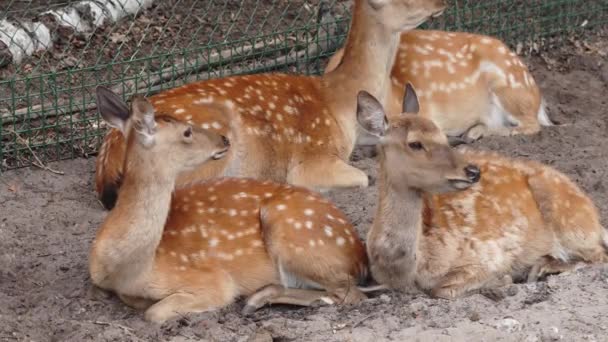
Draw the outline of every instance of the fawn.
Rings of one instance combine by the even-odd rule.
[[[355,286],[369,274],[365,249],[356,232],[343,213],[318,194],[301,187],[251,179],[223,178],[195,182],[183,187],[174,187],[179,173],[222,158],[229,154],[229,140],[215,131],[187,123],[172,115],[156,115],[152,104],[142,97],[136,95],[126,116],[122,111],[102,110],[104,120],[124,134],[126,142],[123,183],[116,204],[101,226],[93,243],[90,256],[90,275],[93,283],[99,290],[115,292],[129,306],[146,310],[145,319],[159,323],[181,314],[213,310],[229,304],[238,296],[251,295],[243,311],[247,314],[268,303],[310,305],[319,301],[331,304],[336,302],[355,303],[366,296]],[[107,88],[99,87],[100,96],[113,99]],[[104,106],[121,105],[117,102],[103,102]]]
[[[158,113],[169,113],[180,119],[227,136],[233,144],[227,156],[180,175],[177,185],[215,176],[236,176],[284,182],[320,191],[340,187],[367,187],[369,177],[362,171],[348,164],[348,159],[357,141],[358,128],[355,116],[357,91],[364,89],[383,100],[390,88],[389,67],[393,63],[398,45],[400,32],[414,28],[431,17],[440,15],[446,7],[443,0],[356,0],[354,7],[353,18],[347,42],[348,49],[341,66],[321,77],[272,73],[229,77],[192,83],[154,95],[149,99]],[[123,174],[122,165],[127,144],[118,130],[111,130],[104,139],[96,164],[96,191],[104,206],[108,209],[113,207]],[[128,112],[128,106],[115,100],[115,107],[102,106],[99,110]]]
[[[445,135],[431,120],[416,114],[420,105],[413,87],[407,83],[402,115],[393,117],[389,123],[382,106],[371,94],[363,91],[358,96],[358,121],[371,134],[377,137],[380,168],[378,179],[379,197],[375,219],[367,237],[367,246],[371,275],[381,284],[388,288],[411,289],[413,285],[439,298],[454,298],[474,291],[509,283],[516,279],[535,280],[542,276],[571,269],[580,261],[590,263],[608,261],[608,233],[601,225],[593,202],[565,175],[538,162],[506,158],[495,153],[451,148]]]
[[[554,125],[546,113],[545,103],[538,86],[528,69],[521,59],[500,40],[488,36],[468,33],[427,30],[411,30],[401,34],[399,49],[391,71],[392,87],[386,107],[389,116],[400,114],[403,96],[406,82],[412,84],[416,89],[421,106],[420,115],[433,120],[438,127],[448,136],[451,144],[470,143],[488,134],[504,135],[525,134],[535,134],[540,130],[540,126],[550,126]],[[331,74],[339,65],[348,46],[337,51],[328,62],[325,72]]]

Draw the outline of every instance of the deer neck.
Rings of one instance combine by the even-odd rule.
[[[382,159],[379,177],[379,200],[373,225],[368,236],[368,244],[372,260],[376,262],[376,266],[384,279],[378,281],[386,282],[396,286],[405,286],[413,284],[415,279],[419,241],[422,228],[422,210],[424,204],[422,194],[418,191],[402,184],[398,187],[389,180],[384,161]]]
[[[327,89],[331,89],[331,100],[336,118],[341,124],[353,147],[355,143],[357,131],[356,118],[356,95],[361,90],[366,90],[378,99],[385,106],[391,85],[390,78],[390,72],[394,63],[399,42],[400,34],[389,29],[376,17],[367,1],[356,1],[351,24],[341,63],[336,69],[323,76],[324,82]]]
[[[139,153],[131,153],[133,158],[128,159],[125,165],[125,175],[115,207],[109,214],[102,228],[103,234],[106,238],[102,243],[98,253],[101,257],[100,261],[103,271],[104,278],[114,286],[125,286],[149,272],[153,268],[155,252],[161,240],[165,224],[169,213],[171,201],[177,175],[156,162],[145,156],[145,152]],[[121,285],[116,284],[119,280]]]

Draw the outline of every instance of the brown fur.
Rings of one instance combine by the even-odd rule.
[[[364,246],[344,214],[319,195],[301,187],[249,179],[221,178],[174,188],[179,173],[210,161],[213,156],[225,153],[226,145],[218,133],[201,129],[170,117],[154,118],[153,106],[141,98],[134,100],[131,118],[124,122],[109,120],[127,137],[123,184],[116,205],[102,224],[93,243],[90,258],[90,274],[93,283],[101,289],[115,292],[127,304],[145,311],[146,320],[161,322],[179,315],[216,309],[232,303],[236,297],[254,295],[247,302],[246,311],[250,312],[268,303],[284,303],[309,305],[318,300],[328,303],[346,302],[353,303],[365,298],[355,285],[367,276],[368,265]],[[98,97],[107,102],[107,95]]]
[[[556,170],[537,162],[508,158],[495,153],[451,149],[439,128],[429,129],[434,123],[420,115],[403,114],[394,118],[386,129],[377,129],[380,139],[380,153],[379,202],[373,225],[368,234],[367,245],[373,277],[379,282],[393,288],[410,288],[415,286],[441,298],[455,298],[484,288],[498,286],[528,273],[531,281],[546,274],[571,269],[578,262],[592,263],[608,261],[608,255],[603,245],[607,233],[600,224],[596,207],[583,191],[566,176]],[[364,96],[360,101],[359,116],[363,126],[373,129],[383,113],[380,104],[370,105],[370,99]],[[480,171],[480,181],[471,181],[466,168],[475,167]],[[416,151],[410,147],[413,141],[422,143],[422,150]]]
[[[460,136],[464,134],[468,142],[488,134],[510,135],[515,134],[533,134],[538,132],[541,125],[549,123],[538,122],[541,115],[547,121],[541,92],[533,77],[521,60],[501,41],[492,37],[468,33],[447,32],[430,30],[412,30],[401,34],[401,43],[391,71],[392,88],[386,103],[389,117],[401,114],[401,104],[406,83],[411,83],[418,93],[421,104],[421,110],[419,114],[434,121],[443,132],[449,136]],[[345,50],[349,49],[348,45],[337,51],[328,63],[325,72],[331,72],[340,65]],[[504,110],[504,124],[491,119],[488,115],[501,106]],[[493,70],[500,70],[504,75],[495,74]]]
[[[391,87],[387,65],[392,65],[398,43],[399,31],[412,29],[445,7],[443,0],[356,0],[347,44],[349,50],[339,68],[321,77],[290,75],[277,73],[230,77],[194,83],[163,92],[150,98],[157,111],[169,113],[198,126],[207,127],[229,137],[234,145],[226,159],[205,165],[180,177],[178,185],[215,176],[236,176],[285,182],[318,190],[336,187],[366,187],[369,179],[365,173],[349,165],[348,160],[357,140],[357,127],[354,115],[356,93],[363,88],[380,98],[385,98]],[[96,187],[99,195],[108,187],[118,188],[115,175],[120,174],[120,161],[124,159],[124,149],[117,147],[125,143],[116,130],[109,132],[105,138],[98,160],[96,174]]]

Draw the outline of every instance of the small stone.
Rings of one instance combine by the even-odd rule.
[[[382,301],[386,303],[389,303],[391,301],[391,297],[390,296],[386,294],[383,294],[378,298]]]
[[[251,335],[247,341],[248,342],[272,342],[273,340],[272,335],[267,330],[263,329],[258,329],[255,333]]]
[[[507,296],[512,297],[518,294],[519,290],[518,286],[514,285],[512,285],[507,287],[506,292]]]
[[[480,318],[481,318],[479,313],[475,311],[474,311],[470,313],[468,317],[471,321],[476,322],[480,320]]]
[[[414,303],[410,304],[410,308],[413,312],[417,312],[426,311],[427,309],[427,308],[426,304],[418,302],[419,303]]]
[[[378,338],[372,329],[365,327],[357,327],[353,329],[352,336],[352,341],[355,342],[374,342],[378,340]]]
[[[558,341],[562,339],[563,339],[563,335],[561,335],[558,327],[553,326],[546,329],[543,332],[543,340],[546,341]]]
[[[497,329],[498,329],[505,332],[512,333],[520,331],[522,328],[522,324],[518,321],[512,318],[507,318],[500,321],[495,325]]]
[[[537,335],[533,334],[529,334],[531,335],[527,335],[523,341],[526,342],[540,342],[540,338]]]
[[[583,338],[584,340],[592,342],[597,342],[597,339],[594,335],[590,334],[586,334],[588,335],[584,335]]]

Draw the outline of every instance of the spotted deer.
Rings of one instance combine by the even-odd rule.
[[[367,249],[372,277],[386,287],[400,289],[418,288],[437,297],[450,299],[483,289],[509,283],[515,279],[535,280],[544,275],[572,269],[578,262],[608,262],[608,233],[601,225],[593,202],[565,175],[538,162],[508,158],[495,153],[475,151],[469,148],[454,149],[450,147],[446,136],[431,120],[416,114],[420,105],[413,87],[408,83],[402,113],[389,123],[382,106],[372,95],[363,91],[358,96],[358,121],[371,134],[377,137],[380,162],[378,203],[374,221],[367,237]]]
[[[146,320],[161,323],[178,315],[217,309],[232,303],[238,296],[250,296],[243,311],[247,314],[268,303],[311,305],[315,303],[356,303],[366,296],[355,286],[369,274],[365,249],[356,232],[343,213],[317,193],[297,186],[244,178],[218,178],[198,181],[176,188],[178,174],[229,155],[229,140],[215,131],[190,124],[172,114],[156,114],[153,105],[144,98],[136,95],[127,114],[102,110],[103,118],[124,135],[126,142],[123,183],[115,206],[103,222],[94,240],[90,255],[90,276],[94,285],[103,292],[114,292],[128,305],[145,310]],[[98,88],[100,95],[113,99],[106,88]],[[103,102],[110,107],[118,103]]]
[[[383,100],[390,88],[388,65],[393,65],[401,31],[414,28],[431,17],[440,15],[445,7],[444,0],[356,0],[354,6],[353,17],[347,42],[348,49],[339,68],[321,77],[272,73],[227,77],[192,83],[157,94],[149,98],[158,113],[170,114],[181,120],[186,120],[194,125],[215,131],[228,137],[232,143],[232,147],[225,158],[207,163],[179,176],[178,185],[215,176],[236,176],[284,182],[320,191],[340,187],[367,187],[369,177],[362,171],[348,164],[348,159],[357,141],[358,131],[355,115],[357,91],[364,89]],[[105,137],[97,160],[96,171],[96,190],[104,206],[109,209],[113,206],[123,176],[122,163],[126,149],[125,141],[118,130],[111,130]],[[127,105],[117,102],[115,107],[101,106],[106,110],[127,113]]]
[[[554,125],[546,113],[545,102],[534,78],[520,58],[500,40],[489,36],[467,33],[426,30],[411,30],[401,34],[398,52],[391,72],[392,86],[386,108],[389,116],[401,114],[401,104],[404,94],[405,84],[410,83],[416,88],[421,106],[420,115],[430,119],[447,135],[452,145],[456,143],[470,143],[486,135],[500,135],[533,134],[539,132],[541,126],[550,126]],[[350,48],[346,46],[333,54],[324,72],[330,73],[339,67],[345,52]]]

